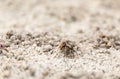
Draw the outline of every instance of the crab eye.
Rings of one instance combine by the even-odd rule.
[[[0,44],[0,48],[2,48],[4,46]]]
[[[4,47],[1,43],[0,45],[0,49],[2,49]]]

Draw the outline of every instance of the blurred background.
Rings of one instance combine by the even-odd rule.
[[[0,32],[5,32],[9,30],[24,31],[34,32],[47,31],[56,32],[54,31],[61,32],[66,33],[66,32],[70,34],[71,32],[71,34],[79,32],[81,29],[86,31],[90,31],[85,29],[91,29],[96,27],[105,28],[103,29],[110,27],[108,28],[117,27],[119,28],[120,24],[119,25],[120,17],[120,0],[23,0],[0,0]]]

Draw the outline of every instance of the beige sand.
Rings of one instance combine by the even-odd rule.
[[[0,79],[120,79],[120,0],[0,0],[0,45],[5,47],[0,47]],[[74,42],[65,46],[60,45],[60,42],[64,39]],[[67,50],[71,54],[76,56],[72,58],[67,57]],[[75,47],[73,49],[71,45],[74,43]]]

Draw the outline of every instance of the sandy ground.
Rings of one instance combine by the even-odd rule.
[[[120,79],[120,0],[23,0],[0,0],[0,79]]]

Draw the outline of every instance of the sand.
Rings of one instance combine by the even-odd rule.
[[[25,1],[19,0],[0,0],[0,79],[120,79],[120,14],[120,0],[23,0]]]

